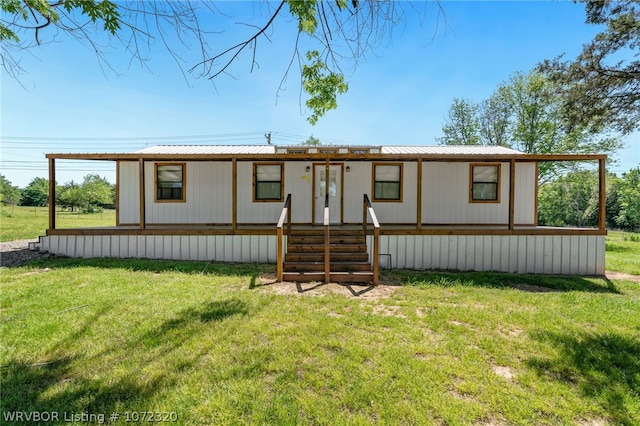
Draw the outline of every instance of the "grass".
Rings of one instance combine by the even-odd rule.
[[[640,234],[634,233],[615,231],[609,231],[605,241],[606,247],[606,269],[614,271],[623,272],[636,275],[640,275]]]
[[[0,411],[50,411],[94,414],[131,411],[175,412],[180,424],[553,424],[640,424],[640,284],[629,281],[609,281],[599,278],[561,277],[479,273],[420,273],[408,271],[384,272],[399,286],[372,290],[354,298],[339,286],[300,287],[299,293],[293,284],[261,285],[260,276],[274,273],[269,265],[208,265],[198,262],[98,259],[47,259],[23,267],[1,269],[0,315],[2,396]]]
[[[32,239],[45,234],[48,224],[48,207],[3,206],[0,212],[0,241],[9,241],[25,239]],[[56,228],[63,228],[114,226],[115,226],[115,210],[106,210],[102,213],[84,214],[80,214],[76,212],[60,211],[56,212]]]

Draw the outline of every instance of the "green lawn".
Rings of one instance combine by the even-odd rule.
[[[32,239],[45,234],[48,224],[48,208],[44,207],[2,206],[0,213],[0,241],[10,241],[24,239]],[[84,214],[80,214],[76,212],[60,211],[56,212],[56,228],[90,227],[115,226],[115,210],[106,210],[102,213]]]
[[[606,268],[609,270],[630,273],[628,274],[640,275],[640,233],[634,233],[615,231],[609,231],[606,240]]]
[[[384,280],[399,284],[377,288],[353,298],[350,292],[361,292],[365,287],[302,286],[299,293],[294,284],[264,284],[260,277],[273,274],[273,267],[249,265],[208,265],[198,262],[91,259],[42,259],[26,267],[1,269],[0,316],[0,369],[2,384],[1,415],[15,411],[53,411],[71,413],[105,414],[122,413],[118,422],[124,425],[134,412],[174,412],[179,424],[463,424],[640,425],[640,283],[576,277],[553,277],[509,274],[385,272]]]

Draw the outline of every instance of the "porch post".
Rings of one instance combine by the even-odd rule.
[[[232,230],[236,231],[237,227],[237,159],[234,157],[232,160]]]
[[[49,158],[49,201],[48,205],[49,215],[49,229],[51,230],[55,229],[56,224],[55,209],[55,197],[56,193],[55,188],[55,158]]]
[[[329,220],[330,216],[329,197],[329,180],[330,164],[329,157],[327,157],[325,163],[325,192],[324,196],[325,200],[324,217],[324,222],[323,220],[324,228],[324,265],[325,283],[330,283],[330,237]]]
[[[515,159],[511,158],[510,162],[509,197],[509,210],[508,227],[509,231],[514,229],[514,220],[515,212],[514,214],[515,204],[514,194],[515,190]]]
[[[139,225],[140,229],[145,229],[146,226],[145,219],[145,172],[144,167],[145,163],[143,158],[139,158],[139,192],[140,198],[139,207]]]
[[[601,158],[599,161],[599,211],[598,226],[600,230],[606,230],[606,177],[605,158]]]
[[[416,217],[418,231],[422,229],[422,177],[423,161],[420,157],[417,163],[417,206]]]

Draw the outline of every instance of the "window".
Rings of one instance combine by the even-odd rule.
[[[500,203],[500,164],[470,164],[470,202],[487,202]]]
[[[165,163],[163,164],[155,164],[155,190],[155,201],[176,202],[185,202],[185,193],[184,189],[185,185],[184,163]]]
[[[336,154],[338,153],[338,149],[319,149],[319,153],[324,154]]]
[[[402,164],[374,164],[373,169],[374,180],[373,197],[373,201],[402,201]]]
[[[369,153],[369,149],[367,148],[349,148],[348,152],[351,154],[355,154],[364,155]]]
[[[283,172],[282,174],[283,166],[281,162],[277,164],[254,164],[254,201],[283,201]]]
[[[288,154],[306,154],[308,153],[308,149],[306,148],[288,148],[287,151]]]

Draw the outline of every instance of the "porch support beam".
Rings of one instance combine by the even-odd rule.
[[[233,157],[232,164],[232,229],[235,230],[237,229],[237,159]]]
[[[143,158],[139,158],[139,194],[140,198],[139,203],[139,225],[140,229],[146,229],[145,216],[145,170],[145,163]]]
[[[598,226],[600,230],[605,230],[606,226],[606,174],[605,159],[599,159],[599,209]]]
[[[330,211],[329,202],[329,181],[330,161],[328,156],[325,161],[325,192],[324,196],[325,200],[325,204],[323,221],[324,229],[324,267],[325,283],[330,283],[330,237],[329,220],[330,216],[329,211]]]
[[[417,202],[416,221],[418,230],[422,230],[422,182],[423,162],[420,158],[417,163],[417,194],[416,198]]]
[[[49,229],[54,230],[56,225],[55,208],[55,198],[56,194],[55,187],[55,158],[49,158],[49,201],[48,205],[49,209]]]
[[[508,229],[513,231],[514,227],[514,223],[515,211],[514,213],[515,205],[515,161],[516,160],[512,159],[509,164],[510,164],[509,181],[509,208]]]

